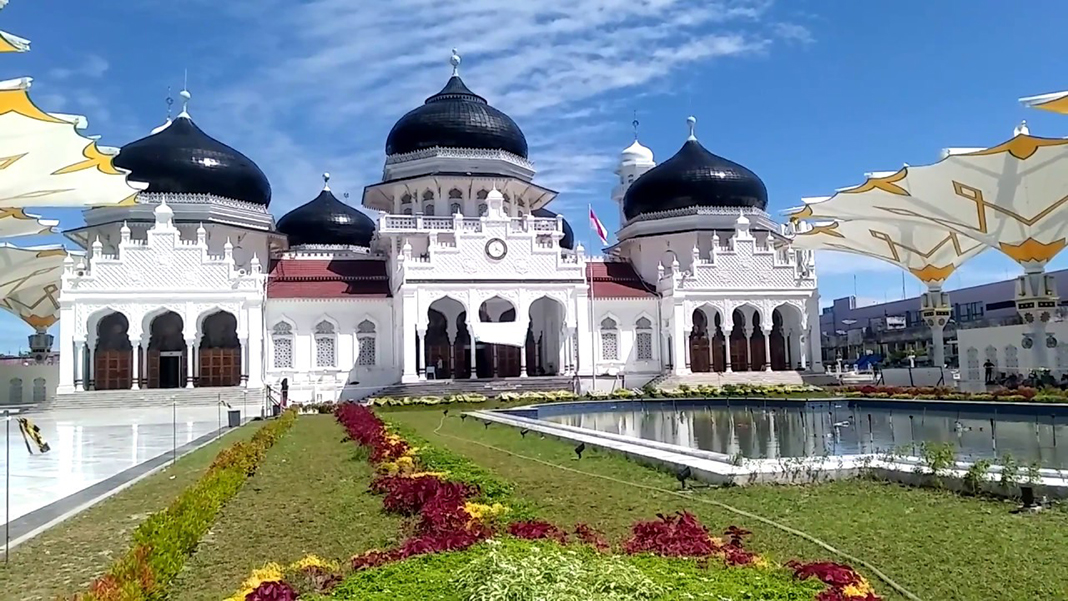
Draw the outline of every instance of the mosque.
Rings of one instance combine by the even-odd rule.
[[[86,209],[84,226],[65,233],[87,253],[66,259],[61,284],[58,395],[153,388],[278,387],[284,379],[294,402],[358,398],[379,387],[432,379],[578,377],[627,374],[628,386],[665,374],[822,371],[814,253],[789,247],[790,226],[777,223],[767,214],[767,190],[755,173],[706,149],[694,135],[696,119],[688,119],[690,134],[672,157],[657,165],[652,152],[635,140],[620,156],[612,197],[622,216],[617,242],[598,256],[577,243],[570,223],[550,208],[557,193],[537,183],[525,136],[517,123],[469,88],[458,74],[459,56],[452,56],[453,74],[439,92],[399,118],[387,137],[382,181],[365,186],[361,211],[338,198],[326,183],[316,197],[275,220],[269,209],[272,195],[268,178],[251,159],[200,130],[185,107],[177,117],[121,149],[113,164],[130,172],[129,180],[149,184],[130,205]]]

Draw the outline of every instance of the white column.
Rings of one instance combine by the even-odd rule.
[[[593,371],[594,358],[591,354],[594,350],[595,338],[591,324],[588,291],[582,291],[576,298],[576,329],[578,334],[576,354],[577,360],[576,373],[580,375],[591,375]]]
[[[403,363],[402,382],[408,383],[418,381],[416,344],[417,300],[414,291],[404,291],[402,299],[402,325],[401,329],[402,335],[401,341],[403,356]]]
[[[473,327],[469,326],[469,334],[470,346],[469,350],[470,354],[470,358],[469,362],[470,366],[470,379],[477,379],[476,350],[476,342]],[[468,319],[471,319],[470,315]]]
[[[520,349],[520,377],[527,377],[527,349],[525,343]]]
[[[83,378],[83,385],[85,390],[95,389],[95,366],[94,362],[95,346],[95,340],[88,343],[84,352],[86,357],[84,364],[86,367],[86,372]],[[90,381],[93,381],[93,386],[90,388]]]
[[[417,330],[418,345],[417,368],[417,375],[420,380],[425,380],[426,376],[426,366],[428,358],[428,351],[425,340],[426,334],[426,329],[421,330]]]
[[[689,350],[688,337],[684,331],[685,325],[684,308],[681,303],[675,303],[673,309],[672,332],[674,351],[674,373],[677,375],[685,375],[691,373],[688,364]]]
[[[725,373],[732,373],[733,369],[732,367],[731,342],[731,336],[733,329],[733,322],[730,324],[731,330],[724,330],[724,340],[725,346],[724,350],[725,354]]]
[[[819,373],[824,373],[824,367],[822,361],[822,337],[820,321],[819,300],[819,295],[817,291],[808,301],[808,325],[809,325],[807,337],[808,349],[808,355],[810,362],[812,372]]]
[[[746,364],[743,371],[752,371],[752,366],[753,360],[752,353],[751,338],[753,330],[751,326],[743,326],[743,332],[745,339],[746,360]]]
[[[771,342],[770,338],[772,330],[770,329],[763,329],[764,339],[765,363],[765,367],[764,371],[772,372],[771,361],[770,342]]]
[[[800,369],[807,371],[808,365],[808,337],[803,326],[799,335],[799,345],[798,343],[800,358]]]
[[[243,341],[243,353],[247,355],[247,388],[258,389],[263,387],[263,380],[265,360],[265,352],[263,310],[262,306],[254,306],[248,313],[248,326],[247,347]]]
[[[60,353],[60,360],[59,379],[57,386],[57,393],[69,393],[75,391],[75,381],[78,377],[77,370],[77,353],[75,349],[75,344],[81,344],[75,338],[76,325],[75,320],[75,314],[73,306],[68,304],[66,307],[61,305],[60,316],[60,328],[55,344]]]
[[[250,388],[249,383],[250,379],[249,374],[250,357],[249,352],[249,340],[247,337],[239,339],[241,356],[241,368],[240,375],[244,377],[244,382],[243,384],[246,389]]]
[[[194,388],[194,359],[195,339],[186,339],[187,353],[187,377],[186,388]]]
[[[87,389],[85,363],[86,340],[74,340],[74,385],[77,391],[83,391]]]
[[[139,381],[140,369],[141,341],[139,336],[135,339],[131,339],[132,351],[132,367],[131,390],[140,390]]]

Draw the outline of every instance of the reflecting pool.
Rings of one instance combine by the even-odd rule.
[[[720,405],[672,409],[661,404],[623,404],[619,410],[542,416],[546,421],[721,453],[752,458],[765,458],[882,453],[896,450],[918,454],[923,442],[952,442],[961,459],[998,459],[1009,455],[1022,467],[1037,462],[1043,467],[1068,468],[1068,418],[1051,416],[1001,415],[979,411],[911,410],[899,411],[851,404],[843,402],[783,406],[727,407]]]

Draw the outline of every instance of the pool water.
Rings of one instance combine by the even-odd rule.
[[[623,435],[715,452],[752,458],[767,458],[884,453],[896,450],[918,455],[923,442],[952,443],[960,459],[1000,459],[1010,455],[1021,467],[1037,463],[1043,467],[1068,469],[1068,418],[1048,416],[1004,415],[974,411],[965,413],[945,410],[896,411],[880,408],[851,407],[848,403],[810,403],[803,406],[727,407],[720,405],[678,408],[625,405],[619,410],[544,416],[547,421],[604,432]]]

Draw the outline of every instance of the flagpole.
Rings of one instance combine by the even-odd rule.
[[[5,547],[4,562],[6,566],[9,562],[9,545],[10,537],[9,533],[10,523],[10,434],[10,410],[5,410],[4,413],[6,425],[6,448],[5,471]]]
[[[589,308],[590,333],[591,343],[591,391],[596,393],[596,384],[597,380],[596,369],[596,353],[597,329],[595,323],[596,315],[594,305],[595,296],[594,289],[594,271],[593,264],[591,261],[590,267]],[[594,216],[592,209],[592,204],[588,204],[588,218],[592,227]],[[602,235],[597,231],[598,239]]]

